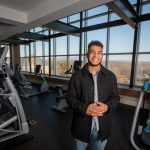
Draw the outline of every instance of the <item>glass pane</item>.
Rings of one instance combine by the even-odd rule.
[[[54,75],[54,57],[51,57],[51,75]]]
[[[36,65],[43,65],[43,63],[44,57],[35,57],[36,59]]]
[[[43,35],[49,35],[49,31],[45,31],[44,30]]]
[[[24,45],[20,45],[20,57],[25,57],[25,49]]]
[[[130,83],[130,79],[131,65],[132,55],[109,55],[108,68],[109,69],[116,75],[118,83],[128,84]]]
[[[132,5],[137,3],[137,0],[128,0],[130,3]]]
[[[35,42],[34,42],[30,44],[31,52],[31,57],[34,56],[35,56],[36,50],[35,52],[36,47],[35,46]]]
[[[70,24],[75,27],[80,28],[80,22],[77,22],[75,23]]]
[[[38,27],[34,29],[35,33],[42,31],[42,28],[40,27]]]
[[[85,36],[86,32],[83,32],[82,35],[82,54],[86,53],[84,52],[86,48],[85,47]]]
[[[42,45],[42,41],[38,41],[37,43],[36,41],[36,55],[34,56],[42,56],[42,49],[43,51]]]
[[[150,64],[150,54],[144,54],[142,55],[143,54],[139,55],[138,60],[137,71],[135,84],[138,85],[142,85],[143,84],[143,80],[146,78],[150,78],[150,66],[149,68]]]
[[[69,58],[68,69],[67,69],[68,71],[71,67],[71,65],[73,70],[73,67],[74,61],[78,61],[79,60],[79,56],[69,56]],[[67,77],[71,77],[71,74],[66,74]],[[71,72],[73,71],[72,69]]]
[[[45,72],[43,73],[48,74],[49,74],[49,57],[45,57]]]
[[[69,61],[68,68],[69,70],[72,64],[73,67],[74,61],[78,61],[79,60],[79,56],[69,56]]]
[[[121,19],[119,16],[114,13],[111,13],[110,17],[110,21],[113,21]]]
[[[50,40],[51,44],[50,42],[51,50],[51,55],[54,55],[54,45],[53,47],[54,43],[54,39],[52,39]]]
[[[103,13],[108,11],[108,8],[104,5],[102,6],[101,6],[91,9],[88,10],[88,17],[92,16]]]
[[[60,37],[56,38],[56,55],[66,55],[67,53],[67,36],[62,36],[64,37]]]
[[[42,70],[42,74],[44,74],[44,57],[35,57],[36,61],[35,59],[36,63],[36,65],[41,65]],[[35,68],[34,69],[35,71]]]
[[[141,28],[140,41],[139,52],[150,52],[150,45],[149,47],[150,39],[149,37],[150,33],[150,21],[146,21],[141,23]]]
[[[78,20],[80,20],[80,14],[78,13],[79,14],[75,14],[69,17],[69,21],[72,22]]]
[[[96,30],[87,32],[87,44],[94,40],[98,40],[98,41],[102,42],[103,46],[104,44],[103,53],[106,53],[106,45],[107,33],[107,29],[102,29],[100,30]]]
[[[43,47],[44,51],[43,56],[49,56],[49,42],[43,42]]]
[[[60,21],[66,23],[67,23],[67,17],[65,18],[63,18],[58,21]]]
[[[142,14],[146,14],[150,13],[150,4],[145,4],[147,5],[143,5],[142,10]]]
[[[79,37],[73,36],[69,36],[70,40],[69,39],[70,44],[70,48],[69,53],[72,54],[79,54]]]
[[[33,56],[31,56],[31,72],[34,73],[35,71],[35,57]]]
[[[34,29],[31,29],[30,32],[34,32]]]
[[[56,57],[56,75],[62,76],[66,76],[65,73],[67,69],[67,57],[66,56],[62,56],[60,57]]]
[[[25,57],[29,57],[29,46],[28,45],[24,45],[24,55]]]
[[[114,27],[110,28],[110,41],[109,50],[110,48],[109,52],[112,53],[117,53],[132,52],[133,50],[133,45],[134,33],[134,29],[133,29],[127,25],[123,25],[123,26]]]
[[[90,19],[87,20],[87,26],[90,26],[98,24],[104,23],[108,21],[108,15],[104,15],[106,16],[102,16]]]
[[[29,72],[30,71],[29,62],[29,58],[21,58],[21,71],[24,71]]]

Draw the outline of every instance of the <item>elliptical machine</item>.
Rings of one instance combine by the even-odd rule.
[[[29,98],[28,95],[29,94],[31,94],[32,90],[32,83],[27,81],[25,77],[21,71],[20,72],[21,68],[20,70],[20,64],[16,64],[15,67],[15,72],[13,78],[13,82],[15,85],[19,93],[19,95],[25,98]],[[21,91],[21,95],[20,93]]]
[[[143,148],[143,147],[136,144],[134,139],[137,123],[140,110],[141,107],[144,101],[144,96],[146,93],[150,93],[150,79],[149,79],[145,81],[143,85],[142,90],[140,94],[140,95],[136,108],[134,115],[134,116],[131,129],[130,136],[130,140],[133,147],[137,150],[145,150],[145,149],[147,150],[147,148],[147,146],[149,150],[150,148],[150,109],[149,112],[149,116],[147,120],[147,121],[146,125],[147,124],[145,128],[142,128],[144,127],[140,125],[139,127],[138,125],[138,135],[141,136],[141,139],[144,144],[146,147],[146,148]]]
[[[2,142],[13,138],[21,135],[26,134],[26,136],[29,132],[29,129],[28,124],[26,120],[25,114],[23,109],[22,104],[19,97],[17,92],[10,78],[4,71],[2,68],[8,49],[8,47],[6,47],[0,49],[1,53],[0,58],[0,83],[1,81],[0,88],[0,128],[0,142]]]
[[[61,112],[63,112],[63,113],[67,111],[65,110],[69,107],[66,101],[66,93],[63,94],[63,90],[62,86],[58,85],[56,85],[56,89],[59,91],[59,95],[61,96],[57,97],[56,98],[57,103],[58,102],[56,106],[53,106],[53,110]],[[75,72],[79,71],[81,68],[82,62],[80,61],[74,61],[74,64],[72,68],[72,64],[70,68],[70,69],[65,72],[65,74],[71,74],[71,75]]]
[[[16,76],[17,77],[19,82],[15,85],[19,87],[19,92],[21,92],[20,96],[24,98],[29,98],[29,97],[37,95],[42,93],[50,91],[49,90],[49,86],[46,80],[42,75],[42,71],[41,67],[42,69],[41,65],[36,65],[35,70],[35,75],[39,77],[40,77],[41,81],[36,87],[37,88],[33,90],[34,85],[33,87],[31,84],[31,83],[26,80],[24,75],[17,69]]]

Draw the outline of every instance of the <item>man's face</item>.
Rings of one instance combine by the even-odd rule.
[[[103,56],[102,51],[103,53],[103,49],[100,47],[96,45],[92,45],[94,46],[91,46],[87,54],[87,57],[89,65],[93,66],[97,66],[101,64]]]

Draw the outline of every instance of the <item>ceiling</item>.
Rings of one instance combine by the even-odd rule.
[[[15,34],[21,33],[27,30],[35,27],[40,26],[49,22],[51,22],[70,15],[84,10],[104,4],[112,1],[114,0],[63,0],[0,0],[0,40],[1,40],[5,39]]]

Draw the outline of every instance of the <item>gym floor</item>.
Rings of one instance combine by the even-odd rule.
[[[53,92],[51,93],[47,93],[35,96],[29,99],[22,99],[22,103],[26,114],[27,120],[35,120],[37,123],[34,125],[30,126],[30,132],[33,137],[33,139],[28,141],[23,144],[19,145],[14,144],[14,141],[20,141],[18,140],[22,138],[21,137],[17,138],[14,140],[13,141],[0,143],[0,149],[3,150],[15,149],[16,150],[69,150],[73,150],[74,142],[72,137],[70,133],[70,128],[72,116],[72,112],[69,108],[65,113],[60,113],[52,110],[52,106],[57,104],[56,103],[55,99],[57,95],[57,94]],[[134,150],[131,145],[129,139],[130,130],[131,126],[134,109],[133,107],[121,104],[120,104],[118,108],[113,114],[112,131],[112,135],[108,142],[106,149],[107,150]],[[90,147],[87,149],[90,150]]]

